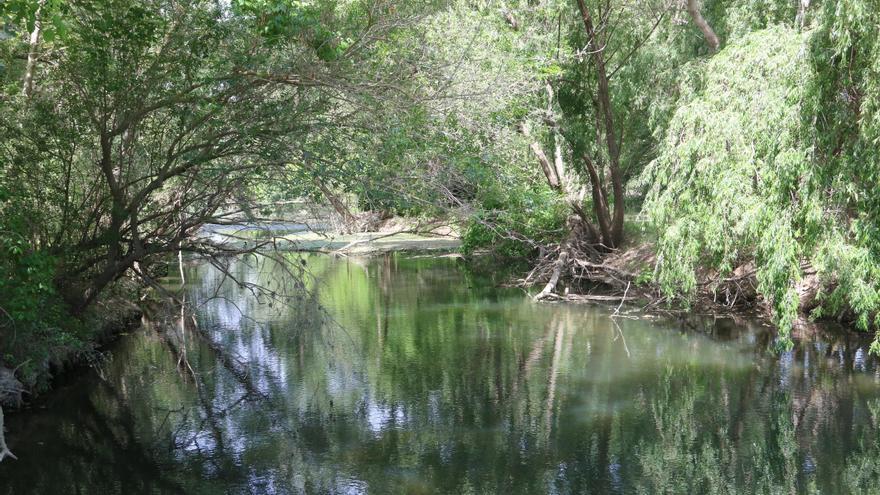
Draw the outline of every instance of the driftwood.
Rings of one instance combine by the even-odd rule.
[[[656,261],[652,246],[645,244],[622,250],[611,250],[590,242],[591,237],[583,229],[577,230],[580,225],[570,219],[571,234],[563,244],[542,247],[540,256],[531,272],[516,283],[521,287],[543,286],[542,290],[532,298],[536,301],[545,300],[557,301],[622,303],[643,300],[651,306],[669,300],[653,282],[647,281],[639,275],[654,268]],[[717,312],[726,312],[736,309],[762,309],[763,300],[757,290],[756,270],[753,264],[745,263],[725,277],[716,272],[700,273],[696,296],[697,304]],[[816,288],[815,277],[805,277],[804,283],[798,289],[805,307],[814,306]],[[565,290],[557,288],[564,284]],[[811,273],[806,269],[805,274]]]
[[[539,301],[547,298],[552,295],[559,281],[562,271],[565,267],[567,262],[569,253],[568,249],[564,249],[560,254],[554,265],[553,271],[549,280],[541,292],[534,296],[534,301]]]
[[[636,297],[624,295],[612,295],[576,294],[571,294],[566,296],[566,300],[577,301],[613,302],[623,302],[636,300]]]
[[[2,406],[0,406],[0,463],[7,457],[17,460],[17,457],[11,452],[7,446],[5,439],[4,426],[4,420]]]

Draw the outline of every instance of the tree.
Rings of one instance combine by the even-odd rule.
[[[698,1],[699,0],[687,0],[687,9],[697,27],[701,30],[711,51],[714,52],[718,51],[720,45],[720,41],[711,26],[702,15]]]
[[[237,2],[225,7],[210,1],[153,1],[142,3],[109,0],[105,2],[72,2],[66,7],[63,49],[53,50],[51,63],[40,65],[40,83],[29,98],[9,103],[0,126],[4,137],[2,182],[16,187],[32,213],[29,237],[34,248],[58,258],[55,285],[75,314],[82,314],[110,284],[132,272],[148,278],[150,263],[171,252],[186,251],[211,256],[237,253],[242,249],[216,246],[201,229],[207,224],[232,223],[257,204],[246,193],[266,181],[282,180],[297,163],[304,163],[309,144],[325,129],[380,97],[398,73],[363,77],[358,70],[385,35],[404,24],[393,8],[383,2],[355,2],[339,8],[329,3],[273,9],[264,2]],[[28,94],[35,74],[29,61],[25,87]]]
[[[584,154],[582,158],[589,174],[594,199],[593,204],[601,234],[602,244],[608,248],[615,248],[622,242],[625,205],[623,178],[621,173],[619,143],[617,139],[609,86],[609,78],[606,72],[605,49],[608,39],[600,40],[592,20],[593,19],[583,0],[576,0],[587,37],[587,46],[595,73],[596,87],[595,107],[601,126],[605,138],[613,199],[613,213],[608,213],[608,192],[603,190],[598,171],[590,156]],[[602,29],[607,32],[607,24]]]
[[[582,0],[577,0],[579,23],[584,27],[580,34],[576,29],[571,39],[573,47],[583,46],[583,51],[578,50],[566,76],[560,84],[560,108],[564,114],[559,130],[571,146],[573,160],[583,166],[579,169],[590,187],[595,226],[583,219],[586,227],[594,242],[603,250],[616,249],[623,240],[625,201],[624,187],[626,179],[621,161],[622,132],[617,120],[621,111],[615,108],[613,92],[610,82],[612,76],[626,67],[655,31],[669,10],[669,6],[649,7],[640,9],[644,16],[623,17],[622,13],[627,12],[631,6],[625,3],[597,5],[601,25],[596,26],[589,6]],[[609,59],[616,64],[610,73],[607,68]],[[612,31],[620,34],[611,39]]]

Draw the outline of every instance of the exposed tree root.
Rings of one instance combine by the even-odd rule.
[[[559,246],[545,246],[542,255],[529,275],[516,283],[523,288],[544,285],[542,291],[533,300],[616,305],[612,317],[633,318],[652,317],[657,314],[675,318],[696,314],[735,317],[747,316],[767,320],[772,318],[771,306],[758,291],[757,272],[752,262],[744,263],[725,276],[713,271],[704,270],[697,274],[698,281],[695,293],[687,305],[676,305],[676,301],[663,293],[658,285],[640,275],[655,268],[652,246],[646,244],[599,254],[592,248],[584,249],[584,243],[574,245],[565,251]],[[803,316],[818,305],[818,295],[821,282],[813,268],[805,264],[802,268],[803,277],[795,286],[800,299],[799,310]],[[620,311],[624,303],[639,305],[635,311]],[[797,322],[798,327],[805,325],[806,319]]]

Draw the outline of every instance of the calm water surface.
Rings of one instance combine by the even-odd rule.
[[[19,461],[0,463],[0,494],[281,493],[538,493],[878,493],[880,485],[880,371],[862,336],[829,333],[800,338],[791,352],[774,354],[771,334],[762,326],[728,321],[690,323],[609,317],[611,309],[591,306],[533,305],[520,291],[495,289],[490,281],[468,273],[452,259],[413,259],[395,255],[371,260],[307,258],[316,297],[303,297],[293,306],[259,303],[245,285],[258,282],[286,290],[290,285],[282,270],[243,261],[232,267],[242,286],[226,281],[210,265],[188,264],[187,299],[199,302],[198,323],[210,341],[172,314],[118,340],[103,366],[70,379],[31,410],[7,414],[8,440]]]

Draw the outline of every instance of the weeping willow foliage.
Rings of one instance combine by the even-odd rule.
[[[847,310],[853,312],[861,329],[880,329],[877,313],[880,308],[880,143],[880,0],[839,0],[823,3],[820,26],[812,41],[812,68],[814,75],[805,115],[814,131],[815,155],[810,188],[824,207],[818,227],[819,242],[812,261],[825,276],[829,289],[822,312],[831,315]],[[880,354],[880,344],[876,339],[871,351]]]
[[[734,43],[700,67],[701,76],[674,115],[657,159],[645,170],[650,188],[644,208],[661,229],[658,244],[658,279],[666,292],[693,295],[697,287],[696,267],[705,265],[728,273],[746,260],[757,259],[760,292],[772,298],[780,328],[788,329],[797,310],[798,297],[794,287],[800,273],[801,246],[798,240],[799,181],[809,167],[809,150],[804,144],[801,113],[809,71],[804,36],[782,27],[758,31]]]
[[[827,2],[815,29],[802,33],[787,27],[770,27],[733,42],[709,61],[697,62],[699,76],[684,91],[656,158],[640,178],[650,185],[644,208],[659,229],[657,281],[667,293],[692,297],[697,291],[699,266],[727,273],[749,260],[755,263],[759,292],[771,303],[783,343],[789,342],[789,331],[800,307],[797,286],[807,265],[816,269],[822,284],[815,316],[839,316],[853,319],[859,328],[876,330],[880,296],[880,199],[877,188],[880,166],[877,155],[880,132],[877,80],[880,58],[877,40],[877,2]]]

